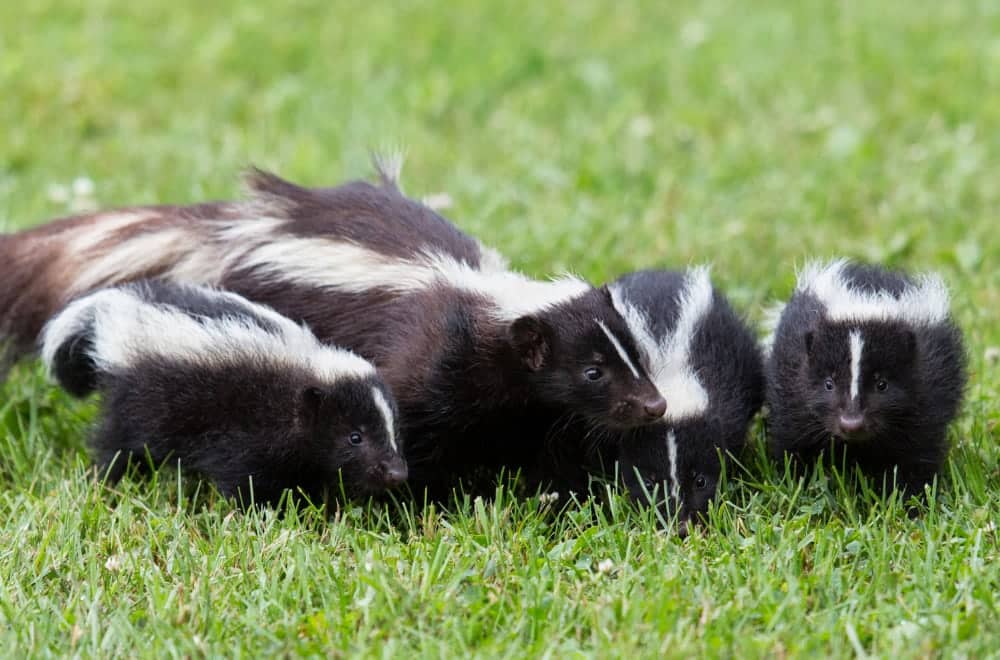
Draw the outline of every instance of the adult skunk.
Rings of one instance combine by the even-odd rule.
[[[6,247],[17,276],[35,270],[38,278],[22,277],[29,290],[9,293],[9,308],[27,310],[42,318],[50,305],[105,285],[153,275],[176,281],[212,284],[233,291],[308,325],[322,341],[347,348],[376,363],[396,396],[408,445],[411,483],[417,487],[432,481],[449,488],[470,468],[520,465],[538,438],[538,427],[552,416],[572,415],[595,427],[628,428],[658,419],[668,405],[639,365],[639,352],[607,289],[596,288],[574,276],[539,282],[507,269],[502,260],[425,207],[401,194],[389,169],[383,168],[381,186],[357,182],[330,189],[307,189],[259,172],[250,178],[250,201],[178,207],[150,207],[60,221],[54,227],[11,237]],[[23,341],[35,330],[32,313],[6,319],[15,337]],[[33,296],[39,305],[29,305],[23,296]]]
[[[959,410],[966,381],[962,335],[950,316],[948,291],[940,276],[929,274],[914,277],[875,266],[840,260],[810,264],[799,274],[796,291],[780,313],[771,344],[768,366],[769,447],[776,458],[787,453],[802,462],[813,462],[826,449],[838,463],[842,458],[891,488],[894,482],[905,495],[919,494],[941,469],[948,452],[946,429]]]
[[[348,351],[320,344],[308,330],[263,306],[254,304],[235,294],[206,288],[148,280],[92,293],[69,304],[45,326],[41,354],[53,377],[78,398],[97,390],[103,394],[101,420],[91,442],[99,468],[114,482],[121,478],[128,463],[172,461],[211,480],[225,496],[274,505],[288,488],[317,500],[342,486],[348,496],[370,495],[401,484],[407,475],[393,397],[370,363]]]
[[[624,275],[609,286],[615,305],[640,343],[643,363],[661,392],[669,393],[671,404],[657,423],[622,433],[598,434],[589,439],[578,429],[562,430],[562,434],[585,438],[575,453],[587,457],[583,464],[567,455],[566,442],[560,439],[558,452],[542,456],[551,487],[583,493],[592,474],[621,480],[635,500],[662,506],[666,516],[676,515],[682,532],[706,512],[717,487],[725,454],[743,449],[751,420],[764,401],[764,366],[753,331],[735,312],[723,294],[712,286],[708,267],[696,267],[683,272],[650,270]],[[584,465],[584,469],[573,470],[574,465]]]
[[[132,207],[64,218],[13,234],[0,235],[0,273],[6,286],[0,289],[0,338],[6,341],[14,359],[32,351],[44,322],[71,299],[99,288],[151,277],[219,286],[228,280],[233,290],[244,284],[249,298],[284,298],[290,281],[305,295],[315,294],[321,304],[327,292],[338,299],[320,306],[311,319],[322,326],[334,305],[339,312],[370,309],[379,299],[418,288],[445,275],[473,287],[467,271],[504,273],[493,286],[527,290],[512,293],[534,299],[579,293],[587,287],[573,277],[550,283],[533,281],[510,272],[500,254],[478,242],[426,206],[402,194],[398,186],[401,159],[375,157],[381,185],[356,180],[333,188],[306,189],[254,168],[245,179],[250,197],[241,201]]]

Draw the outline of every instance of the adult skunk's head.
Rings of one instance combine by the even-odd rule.
[[[594,289],[538,313],[519,317],[509,326],[512,342],[523,363],[530,371],[538,395],[548,403],[570,410],[596,427],[623,430],[655,422],[663,416],[668,404],[641,365],[640,354],[624,320],[613,307],[607,287]]]

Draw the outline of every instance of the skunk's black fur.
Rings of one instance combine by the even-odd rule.
[[[407,465],[397,448],[399,435],[393,399],[371,365],[345,351],[321,346],[308,332],[268,310],[230,293],[157,281],[144,281],[92,294],[71,304],[47,326],[43,350],[54,378],[79,397],[97,388],[103,395],[101,420],[91,442],[97,463],[113,482],[119,479],[130,461],[145,467],[147,456],[153,463],[174,462],[211,480],[225,496],[274,505],[288,488],[319,502],[329,490],[343,489],[348,496],[364,496],[404,482]],[[182,337],[193,321],[219,342],[201,346]],[[246,333],[260,340],[258,344],[245,344]],[[152,327],[172,318],[172,327]],[[161,344],[151,335],[162,332]],[[376,396],[388,407],[381,411]]]
[[[788,454],[801,463],[812,463],[823,453],[837,463],[855,464],[875,480],[877,487],[895,485],[906,495],[919,494],[940,470],[948,453],[947,428],[959,410],[966,379],[962,335],[947,311],[947,292],[938,278],[915,278],[878,267],[838,261],[824,266],[810,266],[800,278],[798,288],[782,312],[776,328],[768,366],[769,448],[776,458]]]

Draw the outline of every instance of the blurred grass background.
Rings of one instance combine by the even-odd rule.
[[[1000,287],[1000,3],[762,1],[466,3],[54,1],[0,4],[0,229],[13,230],[94,206],[198,201],[239,195],[239,173],[251,162],[308,185],[330,185],[369,174],[369,150],[403,144],[409,153],[403,183],[410,195],[447,193],[453,204],[443,213],[536,276],[569,269],[600,282],[632,269],[712,262],[716,281],[751,318],[791,290],[795,267],[809,257],[843,255],[943,273],[953,287],[956,313],[967,334],[972,378],[965,412],[953,435],[958,446],[932,514],[912,523],[891,504],[857,507],[822,478],[799,485],[752,456],[750,476],[726,485],[714,528],[683,543],[660,534],[630,512],[606,521],[585,505],[567,519],[549,520],[534,502],[473,506],[446,517],[417,509],[400,524],[369,512],[315,527],[261,515],[229,516],[224,501],[202,510],[174,483],[126,487],[129,496],[112,500],[86,475],[83,436],[93,407],[68,402],[26,364],[0,392],[0,642],[12,653],[180,655],[299,652],[372,655],[783,655],[809,652],[914,656],[997,653],[997,632],[998,366]],[[614,571],[598,571],[599,558],[613,558]]]

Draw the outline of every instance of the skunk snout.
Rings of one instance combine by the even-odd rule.
[[[382,469],[384,483],[387,488],[394,488],[400,486],[405,483],[408,477],[408,469],[405,463],[401,461],[384,462],[381,467]]]
[[[667,403],[663,396],[657,393],[644,397],[630,396],[623,399],[615,408],[615,415],[621,423],[627,426],[647,424],[660,419],[665,413],[667,409]]]
[[[840,414],[838,421],[838,427],[841,433],[847,436],[856,435],[864,429],[865,425],[865,419],[863,414],[855,412],[845,412]]]
[[[643,403],[643,410],[646,416],[651,420],[655,420],[661,418],[665,413],[667,409],[667,403],[663,396],[657,394],[656,396],[648,399]]]

